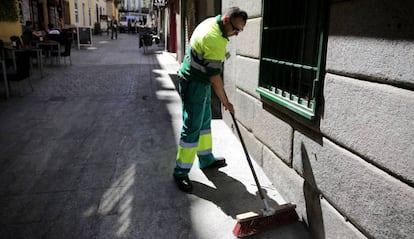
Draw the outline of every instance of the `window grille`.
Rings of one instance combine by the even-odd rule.
[[[327,0],[263,0],[263,15],[261,49],[259,82],[259,86],[256,91],[262,96],[291,110],[309,119],[313,119],[315,116],[319,87],[322,75],[323,62],[325,51],[325,29],[324,25],[327,15]]]

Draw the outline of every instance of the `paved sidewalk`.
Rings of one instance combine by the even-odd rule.
[[[181,102],[175,86],[175,73],[178,67],[173,54],[160,51],[146,56],[138,46],[137,35],[119,34],[118,40],[111,40],[106,36],[93,36],[93,47],[86,49],[71,48],[73,65],[45,66],[43,79],[36,71],[33,80],[35,92],[26,91],[24,97],[19,97],[16,85],[12,88],[13,96],[8,100],[0,98],[0,238],[77,238],[115,239],[120,238],[191,238],[216,239],[235,238],[232,234],[236,214],[261,208],[261,201],[256,195],[256,189],[240,144],[230,128],[220,120],[214,120],[212,125],[215,155],[227,157],[228,166],[219,170],[202,172],[194,165],[190,177],[194,182],[194,191],[190,194],[181,193],[176,187],[172,178],[176,149],[181,123]],[[267,232],[249,238],[310,238],[301,222]],[[257,168],[259,177],[273,203],[285,203],[266,178],[261,169]],[[0,95],[4,95],[4,88],[0,87]]]

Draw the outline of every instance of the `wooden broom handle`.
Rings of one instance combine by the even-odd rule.
[[[230,113],[232,117],[239,139],[241,143],[247,160],[252,173],[256,184],[261,198],[263,200],[265,200],[264,194],[255,171],[251,160],[249,155],[245,144],[243,139],[238,125],[236,121],[235,117],[233,113]]]

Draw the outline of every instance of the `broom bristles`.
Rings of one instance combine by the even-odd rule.
[[[238,215],[238,221],[235,226],[233,230],[233,234],[238,237],[243,237],[248,236],[262,232],[271,229],[286,225],[298,221],[298,215],[294,209],[295,205],[291,204],[287,204],[275,209],[274,215],[265,215],[259,212],[250,212]]]

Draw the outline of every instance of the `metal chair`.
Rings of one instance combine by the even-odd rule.
[[[159,37],[150,33],[140,33],[140,38],[139,36],[140,42],[139,40],[139,45],[140,49],[142,46],[144,50],[144,54],[148,54],[154,51],[154,48],[157,48],[160,41]]]
[[[144,34],[144,36],[143,34],[141,38],[143,49],[144,47],[144,54],[147,54],[149,51],[149,46],[150,48],[153,44],[153,42],[152,35],[150,34]]]
[[[66,39],[62,41],[64,46],[64,50],[60,52],[60,57],[61,57],[65,60],[64,61],[66,65],[66,58],[69,57],[70,65],[72,65],[71,54],[72,38],[66,38]],[[52,51],[51,55],[55,57],[58,57],[59,55],[59,53],[56,51]]]
[[[22,44],[22,42],[19,36],[11,36],[10,39],[12,43],[12,46],[18,49],[21,48]]]
[[[31,82],[31,52],[28,50],[17,50],[15,51],[16,69],[9,69],[7,72],[7,79],[9,83],[12,82],[18,82],[19,84],[20,96],[23,96],[22,87],[22,81],[28,79],[28,82],[33,92],[33,86]],[[10,88],[10,83],[9,86]]]

